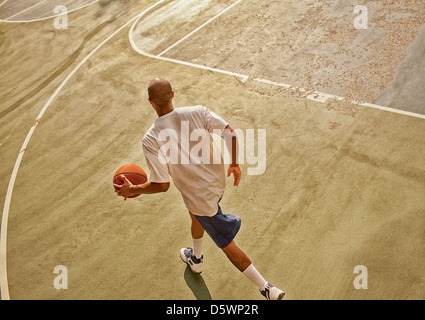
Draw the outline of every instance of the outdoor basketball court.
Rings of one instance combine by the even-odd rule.
[[[157,116],[147,100],[147,84],[152,78],[163,77],[171,81],[175,94],[175,107],[203,104],[243,132],[266,129],[266,171],[260,175],[246,174],[256,163],[244,163],[240,187],[234,188],[229,177],[222,204],[223,212],[240,215],[243,224],[236,241],[268,280],[286,291],[286,299],[425,299],[425,134],[424,75],[425,3],[405,0],[394,1],[286,0],[192,0],[130,1],[0,0],[0,131],[1,176],[0,196],[3,209],[1,226],[0,273],[2,299],[263,299],[255,287],[238,271],[206,235],[204,243],[204,270],[201,276],[194,276],[179,259],[179,249],[191,245],[189,216],[178,191],[173,185],[167,193],[124,200],[115,196],[111,181],[116,168],[131,162],[146,168],[140,140]],[[356,29],[354,8],[360,4],[368,8],[368,29]],[[66,266],[68,278],[67,289],[55,289],[56,266]],[[368,289],[355,289],[356,266],[367,267]],[[60,8],[67,8],[66,18]]]

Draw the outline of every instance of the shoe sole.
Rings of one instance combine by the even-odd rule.
[[[277,300],[282,300],[284,298],[285,294],[285,292],[283,292],[278,296]]]
[[[197,274],[201,274],[202,272],[203,271],[199,272],[195,272],[192,268],[189,262],[185,261],[181,255],[180,253],[179,256],[183,262],[189,266],[192,273]]]

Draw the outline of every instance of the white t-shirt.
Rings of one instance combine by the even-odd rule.
[[[143,148],[150,174],[149,181],[156,183],[170,182],[170,175],[178,190],[181,192],[185,205],[192,214],[202,216],[214,216],[218,211],[217,203],[224,193],[225,185],[225,174],[224,165],[220,149],[214,142],[211,133],[221,134],[228,124],[223,119],[207,108],[202,106],[178,108],[156,119],[153,124],[143,138]]]

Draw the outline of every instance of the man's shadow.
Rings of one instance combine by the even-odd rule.
[[[208,289],[201,275],[193,273],[190,268],[187,264],[184,274],[184,279],[186,283],[193,293],[196,299],[199,300],[212,300],[212,298]]]

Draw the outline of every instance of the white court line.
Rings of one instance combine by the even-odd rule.
[[[293,90],[303,93],[303,97],[309,100],[325,103],[328,99],[332,99],[342,101],[347,100],[343,97],[339,96],[325,93],[317,91],[307,91],[306,89],[286,84],[258,78],[252,79],[259,82],[260,82]],[[384,111],[395,113],[418,118],[425,119],[425,115],[420,114],[388,107],[378,105],[374,104],[356,101],[351,101],[352,104],[356,104],[362,106],[378,109]]]
[[[56,17],[57,17],[64,14],[62,13],[60,13],[58,14],[46,17],[28,20],[4,20],[0,19],[0,22],[15,23],[23,23],[32,22],[41,21]],[[70,13],[84,8],[95,3],[99,2],[101,0],[93,0],[93,1],[84,5],[80,7],[75,8],[67,11],[68,15]],[[4,2],[9,1],[7,0]],[[11,17],[7,18],[8,19]]]
[[[5,21],[6,21],[14,17],[31,9],[47,1],[48,0],[43,0],[35,4],[34,5],[27,8],[22,11],[19,12],[5,19]]]
[[[354,104],[358,104],[358,105],[367,107],[381,110],[408,116],[413,117],[424,119],[425,119],[425,115],[420,114],[402,110],[396,109],[389,107],[382,106],[374,104],[361,102],[353,101],[351,102]]]
[[[156,56],[160,57],[161,56],[179,44],[183,41],[188,38],[201,29],[213,21],[232,8],[242,1],[243,0],[239,0],[234,3],[220,12],[216,15],[203,24],[199,27],[194,30],[184,37],[172,45]]]
[[[130,40],[132,46],[135,51],[147,57],[174,63],[184,65],[191,67],[194,67],[200,69],[229,75],[241,78],[241,82],[245,83],[248,80],[249,76],[224,70],[205,66],[192,63],[179,60],[156,56],[143,51],[136,46],[133,39],[131,37]]]
[[[134,30],[137,24],[142,17],[141,15],[133,24],[129,32],[129,39],[132,46],[135,51],[145,56],[156,59],[171,62],[201,69],[235,76],[241,78],[244,83],[248,80],[249,76],[244,74],[236,73],[216,68],[209,67],[180,60],[163,57],[162,55],[204,27],[212,21],[243,0],[239,0],[230,6],[184,37],[162,52],[158,55],[154,55],[146,52],[137,47],[133,36]],[[311,91],[302,88],[287,84],[276,82],[270,80],[258,78],[252,80],[297,91],[303,94],[306,99],[323,103],[330,99],[335,99],[343,102],[346,98],[335,95],[321,92],[315,90]],[[369,103],[351,101],[351,103],[367,107],[418,118],[425,119],[425,115],[415,113],[388,107],[381,106]]]
[[[285,89],[294,89],[294,87],[290,85],[276,82],[264,79],[256,78],[253,79],[256,81],[257,81],[271,85],[287,88]]]
[[[131,45],[135,51],[147,57],[197,68],[234,76],[241,78],[244,84],[249,79],[249,75],[240,74],[216,68],[213,68],[180,60],[163,57],[162,55],[204,27],[216,18],[233,7],[234,6],[243,0],[239,0],[202,25],[191,32],[158,55],[154,55],[146,52],[137,47],[133,35],[135,27],[142,17],[141,15],[133,24],[129,32],[129,38]],[[303,94],[303,97],[309,100],[325,103],[328,99],[335,99],[343,102],[346,98],[339,96],[321,92],[314,90],[308,90],[304,88],[260,78],[255,78],[252,80],[297,91]],[[366,107],[373,108],[385,111],[417,118],[425,119],[425,115],[415,113],[388,107],[363,102],[351,101],[351,103]]]
[[[271,85],[282,87],[296,91],[302,93],[305,98],[314,101],[322,102],[323,103],[330,99],[345,100],[345,98],[338,96],[321,92],[314,90],[309,91],[304,88],[291,85],[272,81],[260,78],[254,78],[253,80]]]
[[[6,251],[7,253],[7,226],[11,200],[14,187],[19,168],[26,149],[29,142],[39,122],[50,105],[70,79],[93,54],[95,53],[112,38],[131,23],[144,14],[165,1],[166,0],[161,0],[134,17],[109,36],[84,58],[72,71],[56,90],[44,106],[37,117],[36,120],[28,133],[19,153],[12,172],[5,199],[2,218],[0,244],[0,280],[1,296],[2,300],[9,300],[10,298],[8,285],[7,272]]]
[[[242,74],[228,71],[216,68],[209,67],[205,66],[184,61],[163,57],[158,55],[154,55],[146,52],[138,48],[135,42],[133,35],[135,27],[143,15],[141,15],[133,24],[129,32],[129,40],[134,50],[144,56],[160,60],[188,66],[210,71],[229,75],[241,78],[241,80],[244,84],[248,80],[249,76]],[[235,3],[226,9],[226,11],[235,5]],[[201,30],[198,27],[196,31]],[[209,23],[213,20],[210,19],[208,23]],[[207,24],[205,24],[200,27],[203,27]],[[238,4],[241,0],[237,1]],[[213,17],[217,18],[218,16]],[[189,33],[193,34],[194,32]],[[184,39],[188,37],[186,36]]]
[[[4,0],[1,4],[0,2],[0,7],[4,5],[8,0]]]
[[[4,301],[10,299],[8,284],[6,255],[7,249],[7,226],[11,200],[16,179],[22,159],[28,144],[39,122],[50,105],[70,79],[90,57],[112,38],[131,23],[135,21],[130,30],[129,35],[131,44],[136,51],[146,56],[161,60],[173,62],[203,69],[227,74],[243,78],[247,80],[249,76],[234,73],[227,71],[197,65],[177,60],[169,59],[163,57],[159,57],[145,53],[136,47],[132,35],[135,26],[142,16],[166,0],[160,0],[130,20],[108,37],[83,59],[66,78],[56,90],[47,102],[37,117],[36,120],[28,133],[19,153],[13,169],[6,194],[2,217],[0,244],[0,279],[1,297]],[[401,113],[400,110],[368,104],[362,104],[362,105],[392,112]],[[255,79],[259,81],[283,87],[291,86],[274,82],[267,80]],[[402,112],[402,114],[425,118],[425,116]]]

